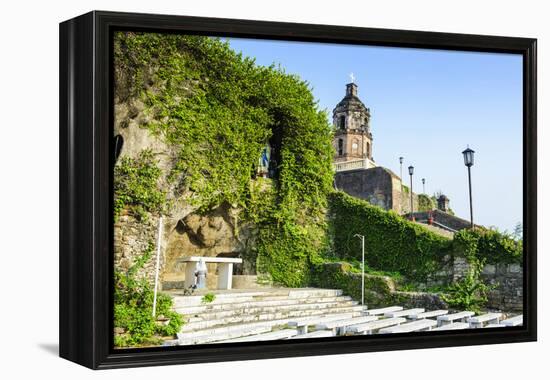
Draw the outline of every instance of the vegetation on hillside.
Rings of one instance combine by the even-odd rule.
[[[302,286],[308,283],[311,263],[318,261],[324,243],[326,196],[332,187],[332,132],[325,113],[319,111],[308,84],[296,76],[285,73],[279,66],[262,67],[253,60],[235,52],[222,39],[187,35],[120,32],[115,35],[115,72],[118,84],[115,96],[118,103],[137,99],[144,104],[148,122],[144,126],[153,134],[160,137],[177,152],[169,177],[172,186],[192,195],[186,200],[205,212],[226,203],[245,210],[248,220],[253,220],[260,229],[256,250],[249,255],[257,260],[258,271],[270,273],[274,281],[289,286]],[[251,182],[262,150],[268,142],[273,146],[277,167],[272,194],[254,198]],[[119,178],[115,177],[115,195],[119,206],[137,204],[143,199],[158,199],[154,195],[159,186],[147,181],[149,192],[116,191]]]
[[[159,344],[164,336],[173,336],[179,331],[183,323],[182,316],[172,310],[172,297],[162,293],[157,294],[156,312],[154,318],[153,313],[154,290],[149,281],[142,277],[138,276],[138,272],[151,257],[155,245],[151,242],[148,248],[134,264],[124,273],[115,267],[114,310],[114,325],[115,329],[114,344],[118,347],[129,347],[139,345],[148,345]]]
[[[365,236],[365,249],[368,253],[367,258],[368,267],[378,270],[398,272],[414,281],[425,281],[428,275],[437,271],[442,266],[446,256],[451,252],[452,241],[403,218],[392,211],[386,211],[363,200],[352,197],[342,192],[335,192],[329,196],[329,216],[330,234],[334,253],[344,260],[360,259],[359,240],[353,235],[360,234]]]
[[[243,211],[244,221],[257,225],[257,240],[245,260],[256,263],[258,273],[270,275],[274,282],[291,287],[308,286],[319,280],[318,264],[329,261],[346,260],[356,264],[360,258],[359,241],[354,234],[364,235],[369,271],[406,277],[410,281],[422,282],[442,268],[453,255],[465,255],[473,263],[519,263],[522,259],[522,242],[505,234],[489,230],[461,231],[451,240],[362,200],[332,190],[332,132],[325,113],[319,110],[308,83],[276,66],[259,66],[251,59],[231,50],[229,44],[220,39],[201,36],[127,32],[116,32],[114,45],[116,89],[115,98],[118,103],[139,102],[144,105],[144,121],[141,126],[170,146],[173,156],[167,184],[160,184],[161,171],[152,152],[144,151],[136,158],[121,157],[115,168],[115,219],[124,209],[142,219],[148,214],[166,212],[168,185],[200,212],[208,212],[226,203]],[[136,278],[134,269],[126,273],[116,273],[115,306],[115,325],[125,329],[116,344],[142,344],[156,335],[174,333],[182,322],[169,313],[170,298],[160,297],[158,314],[170,315],[170,325],[162,326],[146,315],[152,306],[151,290],[145,280]],[[479,273],[472,272],[471,276],[455,287],[454,299],[475,308],[482,304],[484,287],[479,284]],[[259,157],[267,142],[271,145],[276,166],[274,179],[255,178]],[[419,209],[433,209],[435,198],[419,194]],[[327,273],[322,274],[324,283],[331,284]]]

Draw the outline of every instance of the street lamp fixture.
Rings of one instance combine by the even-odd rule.
[[[468,170],[469,195],[470,205],[470,216],[471,226],[472,230],[474,228],[473,215],[472,188],[471,181],[471,167],[473,166],[474,162],[474,155],[475,151],[474,151],[467,146],[466,151],[465,149],[462,153],[464,157],[464,163]]]
[[[409,174],[410,176],[410,210],[411,220],[414,221],[414,216],[413,211],[414,213],[413,204],[413,180],[414,168],[412,165],[408,167]]]
[[[468,147],[467,148],[467,149],[462,152],[462,153],[464,157],[464,162],[465,166],[469,167],[473,166],[474,162],[474,153],[476,152]]]
[[[422,178],[423,190],[423,194],[424,194],[426,193],[425,188],[425,182],[426,182],[425,178]]]

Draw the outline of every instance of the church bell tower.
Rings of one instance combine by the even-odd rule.
[[[353,76],[352,81],[346,85],[346,93],[344,97],[333,110],[333,123],[335,131],[333,144],[336,152],[335,159],[335,163],[364,160],[366,165],[362,167],[366,168],[375,166],[372,156],[372,134],[370,130],[370,109],[366,108],[362,101],[358,98],[358,86],[353,81]]]

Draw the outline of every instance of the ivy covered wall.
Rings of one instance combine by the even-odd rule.
[[[342,192],[334,192],[329,197],[329,216],[330,234],[334,254],[343,259],[360,259],[361,252],[359,240],[354,234],[365,235],[366,262],[371,269],[398,272],[414,281],[425,281],[429,275],[441,269],[451,250],[451,240],[441,236],[403,218],[393,211],[386,211],[367,202],[350,196]]]
[[[216,38],[170,34],[116,32],[114,45],[115,69],[115,131],[126,139],[115,171],[126,175],[115,175],[115,218],[121,213],[130,213],[140,217],[177,214],[178,219],[186,214],[178,211],[182,203],[186,212],[207,213],[225,203],[241,211],[242,224],[253,220],[259,231],[255,248],[247,255],[255,260],[259,271],[269,273],[275,282],[290,286],[302,286],[309,282],[311,263],[316,262],[324,248],[326,196],[332,185],[332,133],[325,114],[319,110],[307,83],[276,66],[264,67],[230,49],[228,44]],[[268,142],[274,147],[277,160],[276,176],[267,187],[272,189],[259,192],[255,190],[255,174],[261,152]],[[143,132],[154,142],[150,153],[142,153]],[[158,208],[159,197],[163,197],[165,208]],[[161,176],[150,164],[156,160]],[[135,176],[146,174],[145,182]]]

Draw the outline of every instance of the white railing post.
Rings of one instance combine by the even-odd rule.
[[[365,235],[356,234],[353,236],[361,238],[362,252],[362,261],[361,268],[362,272],[361,291],[361,305],[364,306],[364,288],[365,268]]]
[[[155,272],[155,277],[154,292],[153,307],[152,316],[155,317],[156,315],[157,292],[158,286],[159,269],[160,257],[161,242],[162,228],[162,215],[159,219],[159,226],[158,230],[157,247],[156,263]]]

